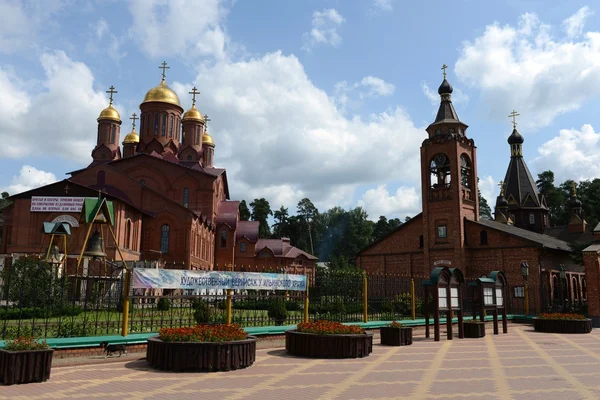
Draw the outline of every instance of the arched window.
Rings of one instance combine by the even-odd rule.
[[[143,134],[144,131],[143,130],[145,125],[145,121],[146,115],[142,115],[140,119],[140,125],[139,129],[140,135]]]
[[[576,276],[575,275],[572,279],[573,295],[575,301],[578,301],[580,296],[579,295],[579,286],[578,281]]]
[[[200,126],[196,126],[195,135],[195,145],[199,145],[200,141]]]
[[[469,158],[464,154],[462,154],[460,158],[461,168],[461,182],[462,186],[466,187],[470,187],[472,185],[470,184],[471,178],[471,164]]]
[[[132,228],[131,230],[132,224],[131,220],[128,219],[126,222],[125,229],[125,239],[124,248],[126,249],[130,249],[132,248],[131,243],[131,236]]]
[[[159,131],[159,115],[160,114],[156,113],[154,115],[154,134],[157,135],[158,135]]]
[[[161,226],[161,234],[160,249],[161,253],[168,253],[169,245],[169,233],[170,229],[169,225],[165,224]]]
[[[162,136],[166,136],[167,119],[167,115],[165,114],[163,114],[162,117],[161,135]]]
[[[553,294],[553,304],[556,305],[560,300],[560,288],[558,280],[558,276],[556,274],[552,274]]]
[[[242,252],[246,252],[246,244],[247,243],[243,242],[240,245],[240,251]]]
[[[111,127],[111,130],[110,143],[113,144],[115,143],[116,131],[116,125],[113,124]]]
[[[529,216],[529,224],[531,224],[531,225],[535,224],[535,215],[534,213],[530,213]]]
[[[227,230],[223,229],[221,232],[220,244],[221,248],[226,248],[227,246]]]
[[[586,286],[586,282],[585,277],[582,277],[581,286],[582,295],[582,299],[585,300],[587,299]]]
[[[433,158],[430,163],[430,170],[431,188],[436,189],[445,187],[449,187],[451,182],[451,176],[450,163],[448,157],[442,153],[438,153]]]
[[[169,133],[169,137],[173,137],[173,129],[174,125],[173,116],[170,116],[170,124]]]
[[[189,190],[186,186],[186,188],[184,188],[183,197],[183,206],[187,208],[189,203]]]
[[[482,230],[480,233],[480,245],[487,245],[488,243],[488,235],[486,230]]]
[[[419,237],[419,248],[423,248],[424,246],[424,237],[425,236],[421,235]]]

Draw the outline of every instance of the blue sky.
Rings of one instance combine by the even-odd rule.
[[[208,128],[216,143],[216,165],[228,169],[232,199],[267,198],[274,209],[283,204],[293,210],[301,197],[310,197],[319,208],[364,206],[371,218],[411,216],[420,211],[419,147],[438,107],[437,89],[442,79],[441,64],[448,64],[448,78],[455,88],[453,99],[460,118],[470,126],[467,134],[476,141],[482,193],[493,203],[510,158],[506,139],[512,129],[508,114],[515,108],[520,114],[518,128],[525,138],[524,155],[533,174],[552,168],[559,182],[569,178],[588,179],[600,176],[600,139],[597,106],[600,89],[600,12],[591,2],[567,1],[548,6],[544,1],[480,1],[322,0],[282,1],[158,0],[77,2],[73,1],[0,1],[0,132],[0,189],[14,193],[64,178],[66,172],[88,165],[96,137],[96,117],[109,102],[105,91],[112,84],[118,89],[114,102],[123,119],[121,140],[131,127],[128,117],[136,111],[146,91],[160,82],[159,63],[168,61],[167,83],[180,95],[184,109],[192,105],[188,92],[194,85],[200,89],[198,107],[213,118]]]

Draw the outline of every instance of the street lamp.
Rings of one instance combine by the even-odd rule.
[[[529,266],[527,262],[525,261],[521,261],[520,266],[521,271],[521,275],[523,278],[525,282],[524,283],[524,294],[525,312],[526,317],[529,313],[529,299],[528,286],[527,281],[529,273]]]

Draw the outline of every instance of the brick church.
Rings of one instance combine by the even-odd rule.
[[[580,302],[585,300],[585,275],[582,267],[572,260],[570,242],[585,242],[592,237],[582,214],[581,203],[574,194],[571,200],[571,219],[568,227],[550,227],[546,201],[539,191],[522,155],[523,138],[517,130],[514,121],[514,129],[508,140],[510,151],[510,162],[496,203],[494,220],[480,219],[479,211],[476,146],[474,140],[467,132],[468,126],[460,120],[452,104],[451,95],[453,90],[444,73],[444,79],[438,91],[441,101],[435,120],[426,128],[427,136],[420,148],[421,164],[422,212],[389,234],[360,251],[357,256],[357,265],[369,273],[396,274],[415,277],[427,277],[436,266],[459,267],[467,278],[476,278],[496,270],[505,271],[513,296],[525,283],[520,267],[526,262],[530,274],[526,277],[530,292],[530,308],[540,310],[564,300]],[[514,307],[523,307],[523,300],[517,295],[513,302]],[[559,280],[561,267],[565,270],[565,279]]]
[[[120,143],[122,119],[113,104],[114,87],[110,88],[110,105],[99,113],[96,145],[91,152],[92,162],[85,168],[69,173],[70,177],[62,181],[11,196],[12,205],[2,210],[0,257],[45,254],[50,238],[41,231],[44,222],[67,222],[71,229],[68,248],[69,265],[74,264],[79,255],[85,240],[85,229],[80,228],[78,220],[84,198],[102,196],[113,202],[115,213],[114,231],[120,248],[126,261],[159,260],[167,268],[208,270],[219,269],[255,271],[265,270],[303,274],[314,270],[316,257],[292,246],[289,239],[260,239],[258,233],[259,221],[240,221],[239,201],[231,201],[226,170],[214,166],[215,144],[207,128],[208,116],[201,113],[196,106],[196,87],[191,92],[191,106],[185,113],[178,95],[168,87],[165,78],[166,63],[163,63],[162,81],[146,93],[140,106],[140,116],[132,114],[132,129]],[[114,240],[104,231],[105,249],[109,259],[119,259]],[[135,125],[138,118],[140,122],[138,132]]]

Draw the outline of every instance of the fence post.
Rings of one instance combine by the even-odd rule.
[[[306,289],[304,297],[304,322],[307,323],[309,322],[309,283],[308,274],[307,276]]]
[[[125,279],[123,291],[124,291],[123,296],[123,304],[122,327],[122,333],[121,331],[122,336],[127,336],[128,332],[129,312],[130,305],[130,301],[129,294],[130,290],[131,270],[125,266]]]
[[[415,292],[415,288],[414,279],[411,279],[411,319],[414,320],[416,319],[416,305]]]
[[[524,293],[525,311],[525,315],[528,316],[529,314],[529,291],[527,282],[525,282]]]
[[[366,273],[364,273],[363,278],[363,322],[366,323],[368,322],[368,281]]]
[[[226,320],[228,325],[230,325],[232,321],[232,294],[233,290],[231,289],[227,289],[226,306]]]

